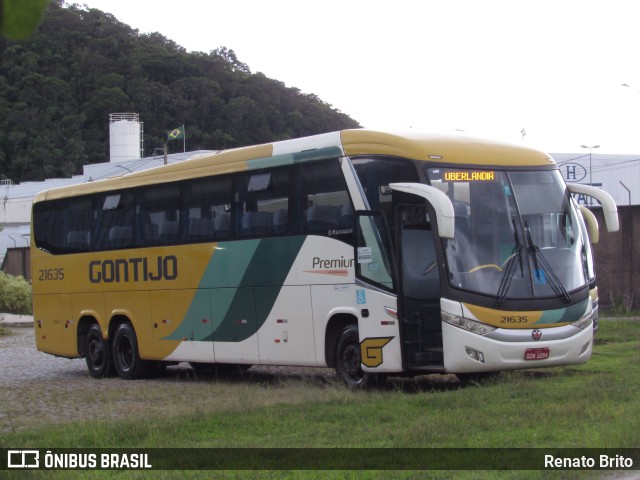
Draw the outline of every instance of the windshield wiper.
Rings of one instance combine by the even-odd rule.
[[[563,296],[566,303],[572,303],[572,298],[562,283],[555,274],[555,273],[538,247],[533,243],[529,226],[527,222],[525,222],[525,233],[527,237],[528,250],[534,262],[534,275],[540,279],[541,277],[538,260],[542,266],[542,271],[549,280],[549,283],[556,294]]]
[[[507,261],[508,263],[497,292],[498,298],[496,306],[501,306],[505,300],[515,274],[516,263],[520,264],[521,275],[523,270],[522,261],[522,257],[521,253],[524,248],[519,239],[518,230],[516,227],[514,219],[512,217],[512,222],[514,229],[514,238],[516,246],[515,246],[514,251],[511,256]]]

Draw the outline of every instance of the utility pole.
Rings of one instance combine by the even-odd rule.
[[[585,145],[581,145],[582,148],[588,148],[589,150],[589,183],[592,187],[593,184],[592,173],[592,149],[599,148],[600,148],[600,145],[595,145],[589,146]]]

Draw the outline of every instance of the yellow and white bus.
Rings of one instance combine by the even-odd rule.
[[[98,378],[115,373],[126,379],[144,377],[157,365],[189,361],[193,366],[263,364],[332,367],[350,388],[374,384],[389,375],[409,375],[435,372],[465,374],[584,363],[591,357],[597,294],[590,242],[598,233],[595,216],[572,201],[571,191],[592,196],[601,202],[609,231],[619,228],[615,203],[604,191],[584,185],[566,185],[553,159],[538,150],[460,136],[385,133],[361,129],[344,131],[225,151],[121,177],[42,192],[34,199],[31,247],[35,331],[38,349],[61,357],[85,357],[91,376]]]

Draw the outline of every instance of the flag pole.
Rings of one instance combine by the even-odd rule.
[[[182,127],[183,135],[183,153],[187,152],[186,151],[186,132],[184,123]]]

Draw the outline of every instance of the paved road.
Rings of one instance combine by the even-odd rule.
[[[38,351],[35,345],[34,328],[23,326],[19,327],[10,326],[11,334],[7,336],[0,336],[0,386],[15,385],[33,380],[67,380],[90,379],[84,359],[70,359],[58,357]],[[267,377],[275,375],[300,377],[309,376],[327,378],[335,378],[333,369],[322,369],[307,367],[254,366],[251,370],[252,374]],[[182,363],[169,368],[170,375],[190,376],[191,369],[187,363]],[[121,382],[118,378],[114,380]]]
[[[66,359],[57,357],[37,351],[35,344],[34,329],[29,327],[11,327],[12,335],[0,336],[0,386],[20,383],[26,380],[76,378],[80,376],[88,376],[86,365],[83,359]]]
[[[33,327],[10,326],[10,335],[0,336],[0,433],[32,428],[42,423],[60,423],[79,420],[99,420],[110,421],[117,418],[134,418],[145,415],[150,417],[191,412],[194,396],[201,399],[201,409],[214,411],[234,408],[239,403],[259,405],[276,402],[287,402],[288,389],[257,388],[253,399],[246,399],[247,385],[274,385],[290,379],[326,384],[330,382],[337,383],[333,370],[316,368],[257,366],[244,374],[230,372],[220,377],[210,373],[196,374],[187,363],[171,366],[159,379],[124,381],[117,377],[97,380],[89,376],[84,359],[70,359],[60,358],[36,351]]]

